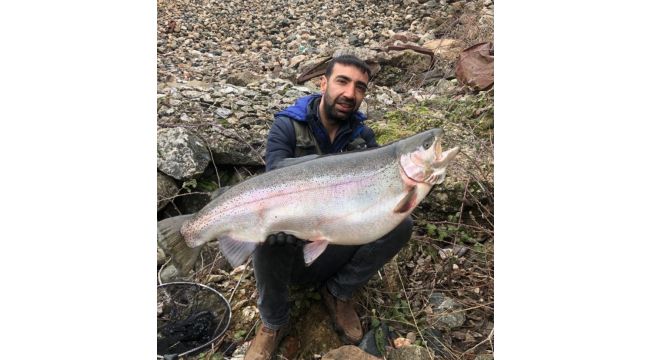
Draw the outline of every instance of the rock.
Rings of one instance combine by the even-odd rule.
[[[433,292],[430,296],[429,298],[429,302],[435,307],[439,307],[444,301],[446,297],[445,296],[443,293],[439,292]]]
[[[214,114],[220,118],[225,119],[232,115],[233,111],[229,109],[220,107],[215,110]]]
[[[158,155],[157,162],[158,170],[178,180],[186,180],[199,175],[204,171],[210,160],[210,155],[207,147],[198,137],[182,127],[176,127],[174,128],[159,128],[157,133],[158,137],[157,151]]]
[[[358,346],[362,350],[372,355],[380,357],[386,352],[385,347],[386,345],[390,345],[388,338],[388,334],[389,330],[387,325],[385,323],[381,323],[379,327],[369,330],[363,337]],[[378,344],[383,344],[383,348],[379,349]]]
[[[431,358],[425,348],[420,346],[414,345],[410,345],[395,349],[388,353],[387,359],[390,360],[427,360]]]
[[[235,349],[230,358],[230,360],[243,360],[248,349],[249,348],[252,341],[247,341],[240,346]]]
[[[460,55],[463,49],[461,41],[454,39],[433,39],[435,40],[430,40],[425,43],[421,46],[433,51],[436,56],[449,61],[456,60]]]
[[[463,325],[466,319],[465,310],[463,310],[461,305],[457,304],[453,299],[445,296],[441,293],[435,291],[430,297],[430,303],[435,307],[431,322],[435,328],[445,330],[453,330]]]
[[[261,80],[263,77],[256,74],[248,70],[237,72],[232,74],[227,78],[227,82],[233,85],[241,86],[245,86],[253,82]]]
[[[260,124],[256,124],[250,125],[246,128],[238,128],[234,126],[240,123],[235,121],[231,128],[222,128],[209,130],[205,132],[207,144],[211,151],[216,165],[240,165],[263,166],[263,155],[265,152],[266,145],[265,141],[268,134],[268,128]]]
[[[452,80],[441,79],[437,84],[434,90],[434,93],[443,95],[446,94],[450,94],[456,91],[457,88],[454,82],[450,81]]]
[[[157,211],[161,210],[172,200],[168,198],[170,198],[177,194],[179,189],[178,187],[172,178],[160,172],[157,172]]]
[[[300,63],[304,61],[308,57],[305,55],[299,55],[295,56],[290,60],[289,67],[293,68],[297,66]]]
[[[400,348],[406,346],[410,346],[412,343],[412,341],[406,338],[400,337],[393,341],[395,349],[396,348]]]
[[[160,278],[162,282],[162,283],[166,283],[174,281],[188,280],[189,278],[190,277],[185,278],[180,275],[178,271],[173,264],[169,263],[166,267],[164,267],[160,273]]]
[[[335,349],[331,350],[322,357],[322,360],[372,360],[381,359],[365,352],[358,347],[351,345],[346,345]]]
[[[407,332],[406,338],[412,342],[410,343],[414,343],[416,340],[416,334],[413,332],[409,332],[408,334]]]
[[[353,46],[363,46],[363,41],[360,39],[355,35],[351,35],[349,36],[348,37],[348,44],[352,45]]]
[[[165,253],[162,249],[158,247],[157,250],[157,266],[159,267],[163,265],[167,260],[166,254]]]

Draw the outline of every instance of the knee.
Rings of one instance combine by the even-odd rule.
[[[411,237],[412,232],[413,228],[413,221],[410,216],[409,216],[394,229],[379,241],[385,242],[392,247],[400,248],[406,244]]]
[[[412,219],[409,215],[403,222],[399,224],[393,232],[396,240],[404,245],[411,237],[412,232],[414,224]]]

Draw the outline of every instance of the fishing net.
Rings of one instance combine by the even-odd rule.
[[[173,358],[190,354],[206,347],[223,335],[231,321],[231,309],[229,303],[219,292],[205,285],[188,282],[172,282],[158,286],[157,299],[157,350],[158,358]]]

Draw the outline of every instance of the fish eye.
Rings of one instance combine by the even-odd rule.
[[[428,140],[423,143],[423,147],[424,149],[428,149],[431,145],[431,141],[429,140]]]

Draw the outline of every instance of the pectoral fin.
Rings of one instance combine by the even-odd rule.
[[[398,204],[393,211],[397,213],[403,213],[407,212],[411,210],[415,207],[417,199],[417,187],[413,186],[404,197]]]
[[[317,240],[311,242],[307,244],[303,247],[304,257],[305,264],[308,266],[316,260],[324,251],[328,245],[328,240]]]
[[[233,268],[234,268],[244,263],[249,256],[253,253],[256,247],[257,243],[237,240],[233,238],[226,236],[220,236],[218,239],[218,244],[221,251],[224,256],[228,261]]]

